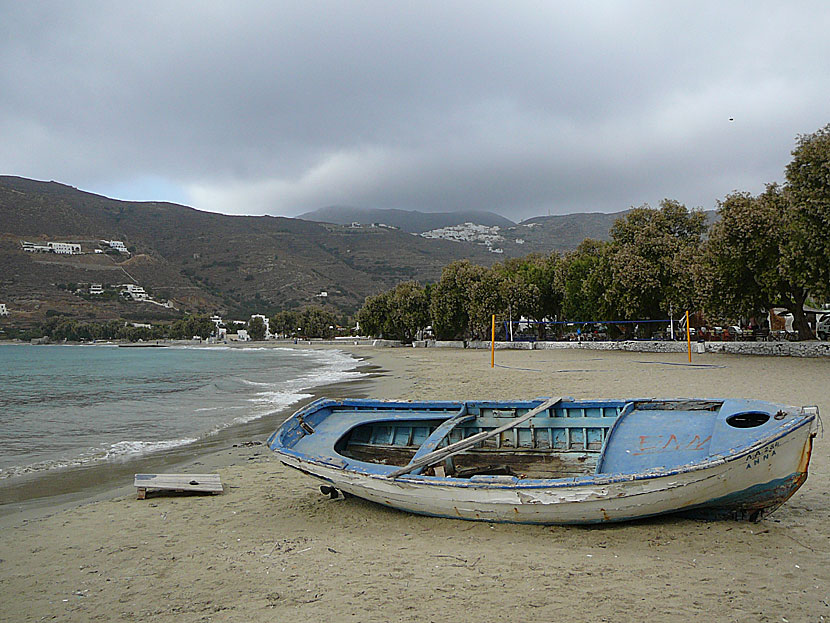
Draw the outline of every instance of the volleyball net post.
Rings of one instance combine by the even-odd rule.
[[[687,337],[688,355],[688,360],[690,364],[692,360],[691,347],[690,331],[689,318],[689,312],[687,309],[686,314],[686,333]]]
[[[492,314],[491,337],[491,368],[494,368],[495,362],[495,330],[496,316]]]

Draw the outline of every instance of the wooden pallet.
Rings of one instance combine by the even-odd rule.
[[[139,499],[145,499],[148,490],[159,490],[181,492],[223,493],[223,488],[218,474],[135,474],[134,485],[137,489]]]

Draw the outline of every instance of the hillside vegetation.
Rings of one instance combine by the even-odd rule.
[[[243,315],[257,310],[265,313],[317,304],[341,311],[354,311],[367,297],[408,278],[425,282],[439,279],[442,266],[461,258],[488,265],[495,259],[485,248],[471,244],[421,238],[398,230],[382,228],[354,228],[279,217],[226,216],[169,203],[117,201],[60,184],[6,176],[0,178],[0,298],[15,314],[3,320],[41,320],[47,312],[103,319],[139,312],[146,304],[88,301],[72,295],[59,285],[96,282],[105,285],[139,283],[159,300],[170,300],[179,311],[214,312]],[[105,255],[64,256],[23,253],[20,241],[78,241],[90,255],[100,239],[125,241],[133,257]]]

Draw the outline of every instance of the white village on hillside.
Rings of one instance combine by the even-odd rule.
[[[434,229],[420,234],[423,238],[442,239],[460,242],[464,241],[486,246],[491,253],[501,254],[505,251],[499,245],[505,241],[499,226],[489,226],[468,222],[461,224]],[[515,240],[516,244],[525,244],[523,239],[519,238]]]

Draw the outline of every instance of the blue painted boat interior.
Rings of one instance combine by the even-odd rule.
[[[798,413],[783,410],[781,405],[749,400],[618,400],[584,401],[566,399],[550,409],[445,461],[446,474],[462,478],[502,474],[525,478],[561,478],[605,474],[633,474],[681,467],[733,454],[773,435]],[[300,410],[267,440],[272,449],[307,459],[367,473],[386,473],[434,450],[476,434],[499,427],[542,403],[542,399],[526,401],[402,402],[321,399]]]

